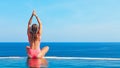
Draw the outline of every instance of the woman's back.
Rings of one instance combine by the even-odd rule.
[[[38,31],[38,33],[34,35],[36,38],[34,40],[33,37],[34,39],[33,34],[32,33],[28,33],[28,38],[30,45],[31,50],[32,49],[36,49],[40,47],[40,33]]]

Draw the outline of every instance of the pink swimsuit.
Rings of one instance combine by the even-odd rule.
[[[38,58],[38,54],[40,53],[40,48],[36,49],[33,49],[29,48],[28,51],[28,56],[31,58]]]

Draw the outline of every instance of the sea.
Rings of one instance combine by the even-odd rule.
[[[26,46],[29,46],[29,43],[27,42],[1,42],[0,45],[0,68],[120,68],[120,42],[42,42],[40,45],[41,50],[44,46],[49,46],[49,50],[44,59],[28,59],[27,56],[26,50]]]

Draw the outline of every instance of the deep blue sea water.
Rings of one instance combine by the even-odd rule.
[[[42,43],[41,44],[41,48],[47,45],[48,47],[49,45],[50,49],[48,53],[46,55],[46,61],[48,62],[48,66],[47,64],[46,67],[51,68],[120,68],[120,43],[118,42],[80,42],[82,43],[76,42],[44,42]],[[0,43],[0,68],[28,68],[29,65],[26,63],[28,63],[27,61],[26,46],[30,44],[26,42],[24,43]],[[35,62],[39,62],[37,61],[32,61]]]

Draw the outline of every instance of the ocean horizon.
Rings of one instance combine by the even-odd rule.
[[[53,68],[59,68],[57,67],[66,68],[98,68],[98,67],[103,68],[118,68],[120,67],[119,62],[120,64],[120,42],[43,42],[40,44],[40,48],[42,48],[47,45],[50,48],[48,52],[45,57],[47,63],[49,63],[44,67]],[[43,62],[40,60],[30,60],[28,61],[27,59],[26,46],[30,44],[27,42],[0,42],[0,68],[28,68],[31,64],[32,63]],[[39,66],[42,67],[43,65]]]
[[[108,58],[106,57],[111,58],[119,58],[120,56],[120,42],[41,42],[40,47],[41,48],[42,48],[47,45],[47,46],[51,47],[50,48],[47,54],[45,55],[47,56],[51,56],[66,57],[99,57]],[[27,56],[26,51],[26,46],[30,44],[27,42],[0,42],[0,56]]]

